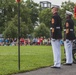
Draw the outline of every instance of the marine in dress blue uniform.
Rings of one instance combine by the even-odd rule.
[[[72,42],[75,38],[74,29],[74,23],[72,19],[71,18],[73,13],[69,11],[66,11],[66,21],[64,27],[64,43],[65,51],[66,59],[66,63],[63,65],[72,65],[73,61],[73,58],[72,55],[73,57],[72,52]]]
[[[53,53],[54,61],[54,65],[50,67],[53,68],[60,68],[61,66],[61,56],[60,43],[60,39],[62,39],[62,21],[59,15],[58,16],[58,12],[59,6],[55,5],[52,7],[52,11],[53,15],[51,21],[51,29],[50,27],[51,31],[51,42]]]

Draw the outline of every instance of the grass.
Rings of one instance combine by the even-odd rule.
[[[21,52],[21,60],[20,65],[21,63],[21,68],[19,72],[18,67],[18,50],[17,46],[0,46],[0,75],[10,75],[15,73],[28,71],[37,69],[43,67],[49,66],[53,64],[53,56],[51,46],[22,46],[20,47],[21,49],[20,48]],[[62,49],[62,59],[64,57],[63,50],[63,46]]]

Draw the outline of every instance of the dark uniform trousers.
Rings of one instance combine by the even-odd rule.
[[[61,19],[59,15],[57,14],[56,14],[52,17],[51,24],[51,43],[53,51],[54,62],[54,66],[59,67],[61,66],[61,55],[60,44],[60,40],[62,37],[61,30],[62,32],[61,23]]]
[[[64,29],[65,27],[64,31],[65,35],[64,36],[64,41],[65,39],[64,44],[66,57],[66,63],[68,63],[72,64],[73,63],[72,52],[73,48],[72,50],[72,42],[75,38],[74,31],[74,24],[72,19],[68,19],[65,24]]]

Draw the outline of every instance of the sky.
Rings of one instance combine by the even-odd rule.
[[[69,0],[32,0],[35,2],[39,3],[41,1],[48,1],[52,3],[54,5],[59,5],[60,6],[62,2],[69,1]],[[76,0],[70,0],[72,2],[76,3]],[[25,1],[26,1],[27,0],[25,0]]]

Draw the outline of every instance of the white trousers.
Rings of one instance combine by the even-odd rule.
[[[59,67],[61,66],[61,55],[60,44],[60,40],[51,39],[51,41],[53,52],[54,62],[54,66]]]
[[[65,50],[66,58],[66,63],[73,63],[72,50],[72,41],[68,40],[65,40],[64,43]]]

